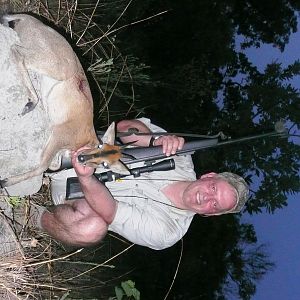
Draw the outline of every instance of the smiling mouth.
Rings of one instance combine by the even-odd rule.
[[[196,194],[196,203],[200,205],[201,203],[200,197],[200,193],[198,191]]]

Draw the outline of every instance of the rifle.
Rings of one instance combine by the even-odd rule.
[[[130,174],[127,175],[115,173],[111,171],[100,173],[95,173],[96,178],[102,182],[114,181],[132,175],[136,177],[140,176],[143,173],[157,171],[166,171],[175,169],[175,163],[174,159],[163,160],[163,161],[156,163],[157,160],[166,158],[162,151],[162,146],[154,146],[152,147],[146,147],[126,148],[121,152],[125,155],[121,159],[124,164],[134,164],[140,162],[145,162],[144,166],[129,169]],[[212,139],[210,140],[201,140],[186,142],[181,150],[177,151],[176,155],[182,155],[193,154],[195,151],[217,145],[218,139]],[[79,182],[77,177],[71,177],[67,179],[66,198],[68,200],[79,198],[84,196],[81,190]],[[62,168],[71,167],[71,164],[69,160],[62,160]]]
[[[160,171],[165,171],[175,169],[175,163],[173,159],[155,163],[157,160],[166,158],[162,151],[162,146],[154,146],[152,147],[147,147],[125,148],[122,152],[126,155],[121,160],[126,164],[132,164],[140,162],[144,162],[146,166],[137,168],[129,169],[131,175],[123,175],[114,173],[110,171],[104,173],[96,174],[95,175],[100,181],[104,182],[111,181],[132,175],[136,177],[145,172]],[[217,138],[210,138],[186,142],[181,150],[178,150],[175,155],[191,155],[197,151],[242,142],[264,138],[269,137],[287,137],[287,132],[280,127],[280,129],[275,127],[276,130],[268,133],[250,136],[237,139],[229,139],[225,141],[221,141]],[[72,199],[84,196],[83,195],[80,189],[80,185],[77,177],[73,177],[67,179],[67,199]],[[70,161],[62,161],[62,168],[70,167],[71,165]]]

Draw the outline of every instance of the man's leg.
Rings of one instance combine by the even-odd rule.
[[[100,216],[95,213],[84,199],[78,199],[76,200],[70,201],[66,204],[55,206],[51,212],[47,211],[44,212],[41,217],[40,222],[42,229],[55,239],[67,244],[77,246],[87,246],[95,244],[105,237],[107,231],[108,225]]]

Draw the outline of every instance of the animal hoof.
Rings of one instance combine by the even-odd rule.
[[[0,180],[0,188],[4,188],[5,187],[7,183],[7,179],[3,179],[5,180]]]
[[[36,103],[32,101],[28,101],[26,105],[24,107],[21,114],[23,116],[31,111],[35,108],[36,104]]]

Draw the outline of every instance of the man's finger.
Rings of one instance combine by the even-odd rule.
[[[177,149],[178,144],[177,139],[177,137],[175,136],[169,136],[167,140],[168,142],[167,146],[166,155],[169,156],[172,154],[175,154]]]
[[[185,142],[184,138],[182,137],[178,137],[179,142],[178,144],[178,148],[176,149],[181,150],[182,150],[183,146]]]
[[[173,143],[171,153],[172,154],[174,155],[178,149],[179,145],[179,140],[177,137],[173,139]]]

